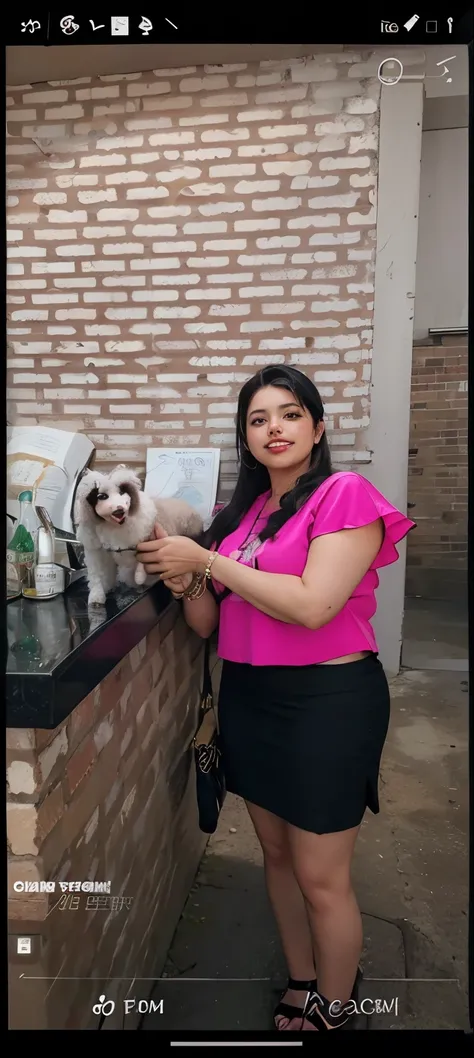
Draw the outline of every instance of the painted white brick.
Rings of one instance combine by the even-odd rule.
[[[85,89],[78,89],[76,92],[76,99],[83,101],[87,101],[97,99],[110,99],[118,97],[120,93],[120,85],[112,85],[104,87],[93,87]]]
[[[327,157],[320,159],[319,166],[320,170],[338,170],[358,168],[368,168],[371,164],[370,156],[366,155],[358,155],[351,157],[347,156],[331,157]]]
[[[128,189],[126,193],[126,198],[130,201],[158,199],[159,198],[165,198],[169,196],[169,192],[167,188],[163,186],[157,187],[140,187]]]
[[[34,415],[38,414],[45,415],[52,415],[52,403],[36,402],[32,403],[17,403],[17,411],[20,413]],[[16,398],[19,394],[15,394]]]
[[[98,191],[82,191],[78,192],[78,200],[84,204],[94,204],[100,202],[113,202],[117,200],[117,192],[113,187]]]
[[[251,176],[256,174],[256,163],[238,163],[236,164],[227,164],[212,166],[209,169],[209,174],[211,178],[225,178]]]
[[[291,188],[295,190],[302,190],[319,188],[338,185],[340,178],[336,176],[302,176],[300,177],[295,177],[291,183]]]
[[[64,227],[66,228],[47,228],[39,229],[34,231],[34,237],[40,241],[60,241],[70,239],[77,239],[78,233],[76,229]]]
[[[288,229],[293,229],[300,230],[315,227],[319,228],[324,227],[339,227],[341,220],[340,215],[335,213],[324,214],[326,215],[317,214],[307,217],[299,217],[293,218],[288,221]]]
[[[15,242],[23,240],[23,231],[16,229],[7,229],[7,242]]]
[[[131,97],[154,96],[168,93],[171,89],[171,83],[168,81],[156,81],[145,83],[141,82],[133,84],[129,84],[127,87],[127,96]]]
[[[46,249],[42,247],[21,245],[21,246],[7,248],[7,258],[24,258],[41,257],[46,256]]]
[[[195,318],[199,316],[201,312],[200,308],[196,306],[174,306],[170,307],[166,306],[159,306],[153,310],[153,315],[155,319],[164,319],[169,318],[173,319],[188,318]]]
[[[7,275],[24,275],[24,265],[20,263],[14,262],[9,262],[7,265]]]
[[[292,67],[291,72],[292,81],[298,83],[298,82],[309,83],[331,81],[335,80],[338,75],[337,69],[331,64],[324,65],[318,59],[307,61],[304,65]]]
[[[191,107],[193,100],[192,96],[184,96],[180,97],[172,96],[164,99],[153,97],[144,97],[141,101],[142,110],[150,112],[175,110],[182,110]]]
[[[182,130],[176,130],[172,132],[161,132],[150,136],[149,139],[150,146],[160,146],[173,145],[192,144],[195,140],[195,136],[193,132]]]
[[[56,253],[61,256],[71,257],[72,256],[91,256],[95,254],[96,250],[93,244],[83,244],[81,245],[65,245],[56,247]]]
[[[242,273],[226,274],[219,273],[213,274],[208,274],[206,277],[206,281],[211,284],[228,283],[234,283],[251,282],[253,279],[253,273]]]
[[[202,107],[236,107],[246,105],[248,101],[248,95],[244,92],[237,91],[217,95],[205,96],[201,97],[200,103]]]
[[[243,194],[255,194],[259,192],[266,193],[279,190],[280,186],[280,180],[241,180],[236,184],[234,189],[236,193]]]
[[[189,268],[200,268],[207,269],[211,267],[226,267],[229,263],[229,257],[222,257],[212,256],[214,257],[188,258],[186,263]]]
[[[257,92],[255,96],[255,101],[258,106],[262,106],[281,103],[286,103],[306,99],[307,89],[304,85],[291,87],[285,86],[265,91]]]
[[[227,330],[225,323],[206,323],[201,322],[193,324],[185,324],[184,329],[188,334],[208,334],[225,331]]]
[[[216,147],[212,148],[209,148],[183,152],[183,159],[189,161],[203,161],[227,158],[231,157],[232,153],[231,148]]]
[[[340,290],[340,285],[322,284],[305,284],[303,285],[296,285],[291,289],[292,296],[331,295],[338,295]]]
[[[234,224],[235,231],[246,231],[250,232],[254,231],[273,230],[278,230],[281,226],[281,218],[259,218],[255,220],[237,220]]]
[[[17,179],[7,179],[7,190],[25,190],[42,189],[46,188],[48,182],[46,178],[36,179],[28,179],[21,178]],[[33,201],[35,201],[34,197]]]
[[[130,260],[129,264],[132,271],[135,270],[144,271],[159,269],[168,269],[179,268],[180,264],[179,257],[173,258],[158,258]],[[195,244],[191,245],[195,248]]]
[[[12,114],[8,113],[7,116],[8,122],[7,120],[8,128],[11,124],[15,124],[18,122],[26,122],[28,121],[35,122],[37,114],[35,109],[15,109]]]
[[[34,294],[31,299],[34,304],[42,304],[46,305],[51,304],[64,304],[71,303],[73,304],[78,302],[79,295],[73,291],[72,293],[60,294],[54,294],[50,293],[46,294]]]
[[[355,173],[350,175],[350,182],[351,186],[356,187],[361,187],[374,186],[377,182],[377,178],[375,173],[369,172],[370,173],[359,174]]]
[[[68,188],[75,187],[94,186],[98,184],[99,180],[98,175],[92,174],[84,174],[76,175],[67,174],[63,175],[55,176],[55,181],[58,187]]]
[[[122,303],[128,301],[128,295],[126,292],[108,291],[96,291],[94,292],[86,292],[83,296],[85,303]]]
[[[156,131],[161,128],[172,128],[173,123],[171,117],[164,117],[150,116],[145,118],[141,117],[139,118],[127,119],[124,123],[126,129],[131,132],[145,130],[149,130]],[[140,104],[133,104],[134,109],[139,108]],[[159,158],[159,152],[152,152],[154,157],[157,154]]]
[[[279,142],[260,145],[242,146],[238,148],[238,155],[241,157],[264,157],[274,155],[279,156],[288,152],[289,148],[287,144]]]
[[[335,261],[337,258],[337,254],[332,251],[321,251],[319,252],[307,253],[293,254],[291,258],[292,263],[299,264],[310,264],[314,262],[326,262]]]
[[[311,168],[311,161],[283,161],[277,161],[263,162],[262,168],[265,173],[269,175],[277,175],[300,176],[307,174]]]
[[[242,212],[245,208],[244,202],[219,202],[217,203],[209,203],[205,205],[199,206],[199,213],[204,216],[213,216],[234,214],[238,212]]]
[[[178,216],[182,217],[189,216],[192,211],[192,207],[187,205],[168,205],[166,206],[148,207],[147,214],[152,218],[166,218]]]
[[[179,82],[179,91],[191,93],[205,91],[220,91],[229,87],[229,82],[227,76],[219,75],[213,75],[215,76],[185,78]]]
[[[364,134],[350,137],[349,148],[349,154],[351,155],[356,153],[360,150],[376,151],[378,146],[378,135],[374,132],[366,132]]]
[[[261,139],[269,140],[278,138],[279,137],[290,137],[294,136],[305,135],[307,131],[307,126],[303,124],[293,124],[291,125],[261,126],[258,131]]]
[[[239,296],[252,298],[255,297],[262,298],[260,297],[283,296],[284,294],[284,288],[281,286],[272,286],[255,287],[242,287],[239,291]],[[275,313],[277,310],[277,306],[275,306]]]
[[[244,141],[250,139],[250,131],[246,128],[240,128],[229,130],[219,128],[205,131],[201,135],[201,141],[211,143],[231,141]]]
[[[282,315],[289,314],[294,315],[302,312],[305,307],[304,301],[302,302],[270,303],[266,304],[262,302],[261,309],[263,315]]]
[[[229,120],[229,114],[204,114],[206,115],[199,116],[183,117],[179,118],[179,125],[183,127],[191,126],[210,125],[215,126],[213,125],[226,124]]]
[[[347,253],[348,260],[361,261],[372,261],[374,254],[374,250],[348,250]]]
[[[46,108],[44,116],[46,121],[69,120],[84,117],[84,108],[79,104],[69,104],[67,105],[50,108]],[[28,120],[35,120],[33,118]]]
[[[227,250],[231,251],[236,250],[245,250],[247,246],[247,240],[243,239],[218,239],[214,240],[208,240],[204,242],[203,247],[204,251],[223,250],[223,251]]]
[[[252,200],[252,209],[257,212],[278,211],[298,209],[301,204],[301,199],[296,197],[282,198],[256,199]]]
[[[252,333],[267,332],[273,330],[280,330],[284,327],[282,321],[266,321],[255,321],[245,322],[240,325],[240,329],[242,333]]]
[[[63,204],[67,203],[68,195],[64,192],[41,192],[33,196],[33,201],[38,205],[42,206]]]
[[[349,225],[374,225],[376,222],[376,209],[374,207],[365,214],[358,213],[360,212],[349,213],[347,218]]]
[[[285,248],[293,248],[299,246],[301,241],[298,236],[292,236],[287,235],[283,236],[275,236],[267,238],[261,238],[256,240],[256,246],[261,249],[266,250]]]
[[[340,233],[322,232],[311,236],[309,240],[309,245],[349,245],[360,241],[360,232],[346,232]]]
[[[52,380],[51,375],[47,374],[38,373],[20,372],[22,373],[13,374],[13,378],[12,380],[14,385],[20,384],[31,383],[41,384],[42,383],[51,383]]]
[[[211,305],[209,312],[209,316],[219,316],[223,317],[232,316],[243,316],[250,315],[251,309],[250,305],[234,304],[227,303],[225,305],[215,304]]]
[[[161,182],[167,183],[175,181],[190,181],[195,180],[200,177],[202,172],[201,168],[189,166],[175,166],[168,170],[159,171],[155,175],[157,180]]]
[[[284,111],[275,107],[257,107],[253,109],[248,108],[245,110],[237,114],[237,121],[240,122],[278,121],[283,119],[284,115]]]
[[[261,272],[260,277],[262,281],[268,281],[272,282],[278,280],[291,281],[304,279],[308,272],[304,269],[295,269],[287,268],[285,269],[277,269],[267,272]]]
[[[372,114],[378,109],[378,105],[375,99],[361,96],[354,96],[354,97],[347,99],[345,103],[345,110],[350,114]]]
[[[47,280],[36,280],[32,279],[30,280],[9,280],[8,287],[9,290],[26,290],[47,288]]]
[[[152,284],[155,286],[191,286],[201,280],[201,276],[197,273],[196,274],[184,272],[178,274],[166,275],[160,274],[152,276]]]

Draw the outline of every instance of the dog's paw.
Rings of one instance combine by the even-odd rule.
[[[103,590],[94,589],[96,590],[91,591],[88,598],[88,606],[93,609],[99,607],[104,607],[106,602],[106,596]]]
[[[136,586],[141,586],[145,584],[147,579],[147,575],[144,569],[138,569],[135,573],[135,578],[134,578]]]

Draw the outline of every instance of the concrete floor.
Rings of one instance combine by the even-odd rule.
[[[363,916],[365,944],[361,996],[386,1000],[392,1012],[358,1020],[358,1029],[469,1029],[467,1008],[468,806],[468,675],[452,669],[436,670],[426,667],[406,669],[392,682],[392,719],[381,771],[381,814],[375,818],[368,813],[359,837],[354,864],[354,881]],[[264,887],[260,850],[244,808],[237,798],[228,796],[217,833],[211,839],[176,932],[162,979],[158,981],[152,997],[164,999],[164,1015],[146,1015],[141,1028],[223,1032],[232,1029],[260,1032],[271,1029],[271,1011],[285,979],[285,967]],[[437,637],[448,659],[465,651],[463,626],[427,608],[416,604],[408,609],[408,628],[414,625],[418,639],[405,642],[404,665]]]

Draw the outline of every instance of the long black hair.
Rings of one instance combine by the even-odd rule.
[[[239,393],[236,429],[236,448],[240,466],[237,483],[231,500],[216,516],[202,539],[203,546],[217,548],[222,540],[237,529],[242,519],[258,497],[270,489],[270,477],[266,467],[254,459],[247,447],[246,436],[247,415],[250,403],[257,391],[269,385],[283,388],[291,392],[296,402],[310,413],[315,426],[324,420],[324,411],[320,394],[311,380],[299,370],[288,366],[267,366],[246,382]],[[280,508],[269,517],[267,525],[260,535],[261,541],[274,537],[289,518],[293,516],[317,488],[333,473],[328,442],[324,431],[320,440],[313,446],[309,469],[298,478],[293,488],[281,497]]]

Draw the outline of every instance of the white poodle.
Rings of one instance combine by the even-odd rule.
[[[159,523],[167,534],[197,537],[202,529],[202,521],[198,513],[184,501],[173,499],[154,499],[143,492],[140,480],[130,468],[120,465],[107,475],[93,470],[86,471],[77,488],[74,507],[74,521],[77,527],[77,539],[83,544],[89,584],[89,606],[103,606],[107,595],[118,582],[129,586],[146,584],[148,578],[142,564],[137,562],[135,552],[137,544],[152,538],[155,524]]]

